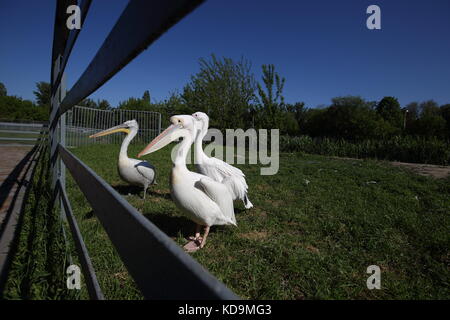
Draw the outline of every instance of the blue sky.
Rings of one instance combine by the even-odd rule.
[[[106,98],[113,106],[131,96],[140,97],[148,88],[154,101],[164,99],[173,91],[180,91],[198,69],[198,59],[212,54],[238,59],[242,56],[251,61],[256,78],[260,80],[262,64],[274,64],[280,75],[286,78],[284,94],[287,102],[304,101],[308,107],[329,104],[332,97],[353,94],[373,101],[389,95],[397,97],[402,105],[415,101],[433,99],[442,104],[450,102],[450,1],[446,0],[394,0],[314,0],[267,1],[259,0],[209,0],[170,30],[101,88],[91,95],[92,99]],[[55,1],[0,0],[0,81],[6,85],[9,93],[33,100],[36,81],[49,81],[50,58],[55,6]],[[72,86],[90,62],[127,3],[123,0],[94,0],[67,67],[68,88]],[[381,7],[382,30],[367,30],[366,25],[366,9],[371,3]]]

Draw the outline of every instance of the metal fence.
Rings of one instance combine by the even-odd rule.
[[[132,143],[146,143],[154,138],[160,133],[161,127],[161,114],[156,112],[133,110],[122,110],[118,109],[110,110],[105,110],[76,106],[66,112],[66,146],[80,146],[89,144],[110,143],[121,143],[124,137],[119,134],[105,136],[94,139],[89,139],[89,136],[97,132],[120,124],[129,120],[136,120],[139,125],[139,130],[137,135],[132,141]]]
[[[47,124],[43,123],[38,123],[32,122],[28,123],[21,121],[23,122],[0,122],[0,145],[16,146],[27,145],[34,145],[39,139],[44,138],[44,135],[47,131]]]
[[[236,295],[209,273],[169,237],[150,221],[143,216],[91,169],[66,149],[66,114],[78,103],[100,87],[171,27],[203,2],[202,0],[162,0],[156,1],[130,0],[123,12],[95,56],[81,76],[70,90],[66,92],[64,70],[80,29],[68,30],[65,23],[67,6],[79,3],[75,0],[59,0],[57,4],[53,44],[51,81],[52,87],[52,110],[50,119],[51,161],[55,199],[59,199],[62,204],[61,209],[69,221],[72,237],[79,255],[88,291],[92,299],[103,299],[102,293],[95,276],[95,266],[91,262],[76,221],[71,211],[70,203],[65,191],[65,166],[72,176],[90,204],[117,251],[128,271],[145,298],[166,299],[237,299]],[[87,14],[91,0],[80,1],[82,24]]]

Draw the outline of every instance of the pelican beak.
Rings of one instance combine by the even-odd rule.
[[[130,129],[125,124],[121,124],[121,125],[116,126],[99,132],[95,134],[89,136],[89,138],[94,138],[103,136],[111,134],[118,132],[124,132],[128,134],[130,133]]]
[[[171,142],[181,137],[181,134],[183,129],[181,125],[177,124],[172,124],[153,140],[138,154],[138,158],[148,154],[156,151],[162,148]]]

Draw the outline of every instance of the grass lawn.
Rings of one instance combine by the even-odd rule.
[[[419,176],[381,162],[332,159],[328,157],[296,154],[281,154],[279,173],[273,176],[260,176],[259,165],[238,165],[246,174],[250,189],[249,197],[255,207],[247,212],[241,202],[234,202],[238,227],[213,227],[206,246],[192,256],[242,298],[263,299],[449,299],[450,228],[450,179],[440,180]],[[157,167],[157,185],[149,189],[146,201],[142,201],[142,190],[128,187],[118,176],[116,165],[119,149],[119,145],[92,145],[71,149],[75,154],[109,183],[146,217],[182,246],[186,236],[194,232],[194,224],[182,215],[170,198],[168,179],[171,166],[170,147],[143,157]],[[141,296],[87,202],[68,174],[68,193],[106,298],[113,299],[139,299]],[[381,269],[381,290],[368,290],[366,286],[367,275],[366,270],[369,265],[378,265]],[[133,157],[142,149],[143,145],[130,146],[129,155]],[[81,298],[88,297],[83,290]]]
[[[0,132],[0,137],[20,138],[37,138],[40,136],[39,132],[33,133],[13,133],[7,132],[9,133],[4,132]]]

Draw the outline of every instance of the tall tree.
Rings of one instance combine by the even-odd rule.
[[[408,111],[407,116],[407,121],[412,121],[416,120],[419,116],[420,110],[419,103],[417,102],[412,102],[408,104],[405,109]]]
[[[402,113],[400,105],[397,99],[389,96],[384,98],[377,104],[376,109],[377,113],[385,120],[395,127],[401,128],[402,122]]]
[[[36,98],[37,104],[41,106],[50,106],[51,96],[51,88],[50,83],[42,81],[36,83],[36,86],[37,90],[33,92]]]
[[[285,78],[281,78],[275,70],[275,66],[271,64],[269,65],[262,65],[263,76],[262,77],[263,84],[258,83],[257,86],[262,118],[260,118],[263,126],[267,128],[279,128],[281,123],[280,109],[284,106],[284,98],[282,94],[285,82]]]
[[[0,96],[7,96],[7,90],[5,85],[1,82],[0,83]]]
[[[446,121],[446,125],[447,133],[446,132],[447,139],[450,139],[450,104],[445,104],[447,105],[442,105],[440,109],[441,109],[441,114],[445,121]]]
[[[429,101],[425,101],[420,104],[419,108],[421,112],[421,116],[429,116],[433,115],[435,116],[440,115],[440,109],[438,104],[433,100],[427,100]]]
[[[314,127],[319,129],[317,133],[320,135],[358,141],[366,139],[379,138],[397,133],[398,129],[397,130],[380,116],[374,108],[374,102],[366,101],[360,97],[356,96],[347,96],[343,97],[337,97],[332,99],[332,104],[320,117],[315,119],[321,124]]]
[[[235,61],[230,58],[217,58],[214,54],[208,59],[202,58],[199,60],[200,66],[199,72],[192,76],[190,81],[183,89],[182,97],[187,107],[193,111],[201,111],[205,112],[210,116],[211,122],[211,126],[221,129],[230,128],[243,128],[245,116],[249,111],[251,105],[255,98],[255,85],[250,63],[242,57],[240,61]]]
[[[150,104],[151,101],[150,96],[149,90],[146,90],[143,95],[142,100],[143,100],[149,104]]]
[[[89,98],[86,98],[77,104],[80,106],[91,108],[95,108],[94,109],[98,107],[96,102],[94,100]]]
[[[100,100],[98,100],[97,103],[97,107],[98,109],[107,110],[111,109],[111,107],[108,101],[104,99]]]

